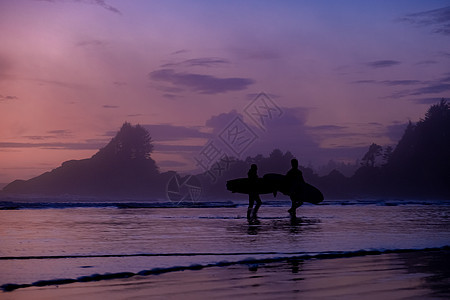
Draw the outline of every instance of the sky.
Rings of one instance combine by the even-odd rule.
[[[330,160],[352,162],[362,157],[371,143],[395,146],[409,121],[418,122],[429,106],[450,95],[450,2],[434,0],[362,1],[231,1],[57,0],[0,0],[0,182],[7,183],[17,179],[28,179],[57,167],[67,160],[89,158],[108,143],[124,122],[140,124],[149,130],[155,147],[153,157],[162,171],[197,172],[222,155],[242,158],[259,153],[267,155],[275,148],[292,152],[303,165],[321,166]]]

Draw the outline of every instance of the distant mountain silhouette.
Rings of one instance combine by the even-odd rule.
[[[101,149],[89,159],[75,160],[66,161],[59,167],[29,180],[16,180],[4,187],[3,191],[8,193],[23,194],[33,194],[56,195],[66,194],[85,195],[118,195],[141,196],[146,195],[163,196],[166,183],[174,172],[160,173],[155,162],[150,156],[153,149],[151,138],[146,129],[139,125],[133,126],[129,123],[124,123],[116,135],[105,147]]]

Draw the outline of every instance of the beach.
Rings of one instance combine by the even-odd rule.
[[[1,299],[151,299],[231,299],[237,296],[246,299],[406,299],[433,299],[450,297],[450,265],[448,259],[450,251],[446,250],[422,251],[400,254],[396,253],[347,258],[339,258],[283,261],[279,262],[244,264],[222,267],[212,267],[199,270],[185,270],[157,275],[135,276],[131,278],[43,287],[31,287],[0,295]]]
[[[297,218],[293,219],[286,214],[287,205],[283,202],[266,202],[261,208],[257,222],[247,222],[245,203],[236,201],[235,205],[205,204],[201,207],[156,207],[128,204],[119,208],[116,204],[70,207],[47,205],[43,208],[30,208],[19,203],[14,210],[0,210],[2,225],[0,235],[1,299],[199,299],[203,298],[226,299],[237,297],[248,299],[381,299],[428,299],[449,297],[449,264],[446,259],[450,253],[449,202],[395,201],[376,200],[364,201],[334,201],[324,205],[305,205],[298,210]]]

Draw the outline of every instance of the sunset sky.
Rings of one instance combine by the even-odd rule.
[[[0,0],[0,182],[6,183],[16,179],[28,179],[59,166],[66,160],[88,158],[108,142],[125,121],[146,126],[155,144],[154,158],[161,170],[199,171],[196,161],[209,142],[213,142],[223,153],[234,154],[222,143],[224,130],[229,129],[236,117],[241,117],[253,136],[246,148],[237,154],[242,158],[259,153],[266,155],[273,149],[289,150],[300,159],[300,164],[318,166],[332,160],[349,162],[360,158],[373,142],[384,146],[396,144],[409,120],[416,122],[423,116],[429,106],[442,98],[450,99],[450,1],[422,1],[186,1],[64,0]],[[250,113],[262,98],[274,109],[262,127]]]

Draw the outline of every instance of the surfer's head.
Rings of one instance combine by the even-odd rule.
[[[294,158],[294,159],[291,160],[291,164],[292,168],[296,168],[294,169],[298,168],[298,160]]]
[[[251,166],[251,170],[257,170],[257,165],[256,164],[252,164]]]

